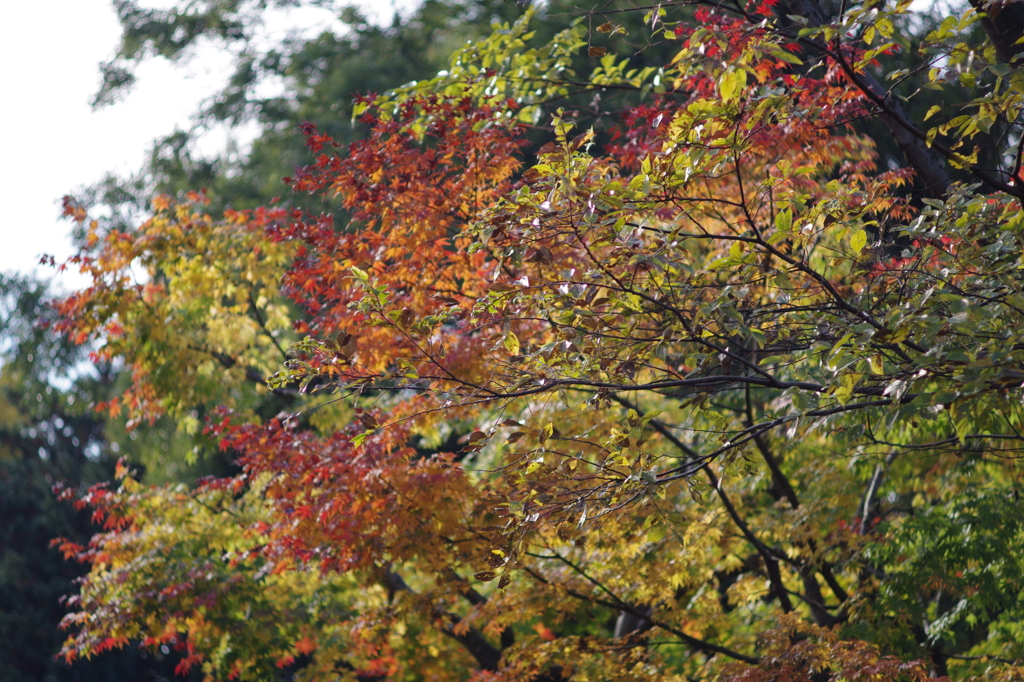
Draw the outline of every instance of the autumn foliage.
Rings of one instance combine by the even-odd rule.
[[[1024,240],[1018,186],[972,157],[973,132],[949,119],[923,131],[871,84],[909,7],[855,6],[828,20],[797,22],[767,2],[729,8],[710,4],[650,11],[644,22],[655,38],[676,45],[674,59],[643,69],[595,45],[618,24],[578,22],[541,47],[530,47],[529,17],[461,50],[439,77],[358,103],[368,136],[344,149],[310,125],[304,131],[313,159],[287,180],[294,192],[320,194],[336,203],[337,215],[311,215],[283,206],[211,217],[201,195],[155,199],[150,219],[132,232],[106,231],[69,203],[89,235],[76,263],[94,284],[60,302],[60,330],[131,367],[134,385],[107,408],[144,420],[167,415],[236,456],[239,474],[178,488],[144,486],[125,468],[118,483],[76,497],[105,527],[86,548],[64,544],[65,553],[93,566],[68,617],[68,660],[127,644],[178,649],[181,671],[200,670],[210,679],[408,680],[852,680],[1021,679],[1024,566],[1019,463],[1024,314],[1019,259]],[[862,121],[889,121],[921,147],[905,150],[910,167],[884,167]],[[963,106],[999,108],[998,121],[1015,121],[1022,97],[1002,80]],[[939,191],[921,189],[921,150],[966,175]],[[928,43],[960,60],[952,39],[972,23],[957,18]],[[981,50],[973,88],[1002,62]],[[620,110],[601,112],[598,93],[623,92]]]

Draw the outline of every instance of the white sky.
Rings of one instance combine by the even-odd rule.
[[[208,49],[183,66],[155,60],[140,68],[134,89],[123,101],[95,112],[87,104],[99,85],[98,64],[112,55],[119,41],[119,27],[109,0],[0,0],[0,92],[4,93],[0,119],[0,271],[34,272],[49,277],[51,269],[37,267],[40,254],[50,254],[61,260],[71,255],[70,224],[60,218],[60,198],[78,188],[99,180],[106,172],[130,173],[140,167],[152,140],[186,126],[201,101],[215,93],[231,71],[228,56]],[[327,26],[331,18],[314,10],[286,13],[271,25],[314,29]],[[379,20],[390,17],[392,0],[362,0],[370,15]],[[214,151],[224,146],[227,138],[223,132],[210,135],[201,148]],[[64,274],[56,280],[63,289],[80,286],[83,280]]]

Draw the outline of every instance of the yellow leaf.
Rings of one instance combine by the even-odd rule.
[[[511,355],[518,355],[520,351],[520,343],[515,333],[510,331],[506,336],[504,340],[504,346]]]
[[[853,251],[857,253],[861,252],[866,245],[867,241],[867,236],[865,230],[859,229],[853,233],[850,239],[850,246]]]
[[[884,360],[882,356],[877,354],[870,357],[869,363],[871,370],[874,374],[880,375],[884,373]]]
[[[741,69],[735,69],[724,73],[719,82],[719,87],[722,98],[727,102],[737,99],[742,91],[746,84],[746,72]]]

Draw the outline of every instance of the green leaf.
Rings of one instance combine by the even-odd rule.
[[[801,65],[804,63],[798,57],[788,51],[779,49],[771,51],[772,56],[784,62],[796,65]]]
[[[782,233],[789,233],[792,228],[793,217],[791,209],[785,209],[777,213],[775,217],[775,226],[778,231]]]

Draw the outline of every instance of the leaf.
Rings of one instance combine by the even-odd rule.
[[[520,349],[520,344],[518,338],[515,333],[510,331],[506,335],[503,342],[506,349],[511,356],[519,355]]]
[[[398,326],[402,328],[407,328],[411,325],[415,318],[415,315],[414,311],[407,307],[402,309],[397,321]]]
[[[315,651],[317,647],[316,643],[310,637],[304,637],[295,643],[295,649],[299,654],[308,655]]]
[[[884,358],[878,354],[870,356],[869,364],[872,372],[877,375],[881,375],[884,374]]]
[[[735,68],[726,71],[719,77],[719,90],[724,101],[729,102],[738,99],[746,84],[746,72],[742,69]]]
[[[776,214],[774,222],[776,229],[781,233],[788,233],[792,230],[793,215],[791,209],[786,209],[778,212]]]
[[[803,61],[795,55],[785,50],[776,50],[772,52],[772,56],[784,62],[796,65],[802,65]]]
[[[862,229],[858,229],[850,236],[850,247],[856,254],[862,251],[866,245],[867,241],[867,233]]]
[[[599,57],[603,56],[607,54],[607,48],[598,46],[591,46],[588,50],[588,56],[593,57]]]
[[[542,428],[538,434],[538,438],[541,444],[550,438],[556,435],[556,431],[552,422],[549,422]]]
[[[371,430],[379,428],[380,424],[374,415],[364,412],[356,415],[359,422],[365,426],[366,428]]]

